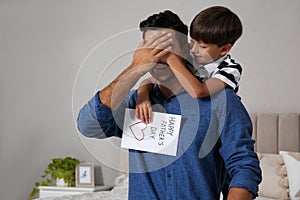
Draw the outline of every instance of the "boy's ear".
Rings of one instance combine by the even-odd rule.
[[[225,55],[231,50],[232,46],[229,42],[228,44],[226,44],[221,47],[222,49],[221,50],[221,54],[220,52],[221,56],[224,56]]]

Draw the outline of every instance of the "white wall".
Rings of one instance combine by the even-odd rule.
[[[17,1],[0,0],[0,125],[0,199],[19,200],[26,199],[36,181],[40,180],[40,176],[51,158],[70,155],[84,161],[91,161],[101,165],[105,184],[112,184],[113,178],[119,174],[111,168],[126,165],[125,158],[119,161],[123,154],[106,148],[118,143],[118,141],[109,140],[101,141],[96,145],[100,146],[100,153],[94,151],[92,145],[84,146],[77,132],[73,117],[73,109],[76,116],[80,106],[92,96],[97,88],[101,88],[123,68],[129,64],[130,53],[139,41],[134,31],[110,38],[113,35],[138,27],[139,22],[149,15],[167,9],[173,10],[188,24],[201,9],[215,4],[228,6],[241,17],[245,32],[232,51],[233,56],[244,68],[239,94],[250,112],[300,112],[299,76],[298,55],[300,51],[299,37],[300,33],[300,0],[257,0],[247,1],[231,0],[218,2],[209,0],[201,1],[139,1],[112,1],[46,0],[42,1],[38,0]],[[86,57],[93,48],[102,42],[99,51],[80,67]],[[116,53],[125,51],[126,55],[116,60]],[[118,64],[119,68],[113,68],[108,64],[113,61]],[[115,156],[111,163],[106,163],[113,155]]]

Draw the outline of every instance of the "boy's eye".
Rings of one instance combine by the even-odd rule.
[[[199,47],[205,49],[206,47],[207,46],[203,46],[199,45]]]

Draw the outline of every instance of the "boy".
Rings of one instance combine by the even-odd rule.
[[[212,6],[198,13],[192,21],[190,28],[190,37],[192,38],[191,47],[191,53],[193,54],[194,68],[190,69],[190,71],[186,68],[180,57],[174,53],[169,53],[165,58],[165,62],[169,65],[179,81],[186,91],[194,98],[203,98],[214,94],[226,87],[231,87],[236,93],[238,90],[238,82],[240,79],[242,69],[240,65],[234,62],[228,54],[234,44],[241,35],[242,33],[242,25],[240,20],[237,15],[227,8],[219,6]],[[149,92],[152,87],[150,83],[154,83],[153,79],[146,79],[138,90],[138,103],[136,107],[136,117],[141,119],[145,123],[151,123],[151,104],[149,98]]]

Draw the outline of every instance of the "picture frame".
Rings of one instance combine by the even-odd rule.
[[[76,166],[76,187],[94,187],[95,185],[94,165],[93,163],[92,163],[81,163]]]

